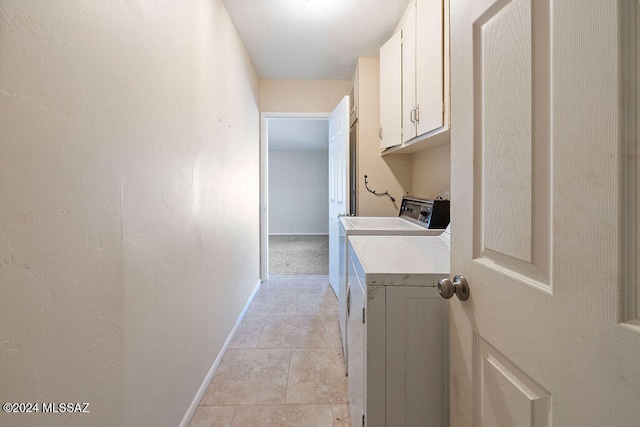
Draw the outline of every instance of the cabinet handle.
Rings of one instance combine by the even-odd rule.
[[[420,119],[419,109],[419,105],[416,105],[415,113],[415,117],[416,123],[419,123]]]
[[[350,287],[348,283],[347,286],[347,316],[350,317],[351,299],[350,291]]]
[[[379,129],[379,138],[380,140],[384,139],[382,137],[382,126],[380,126]]]
[[[415,124],[416,122],[416,109],[412,109],[410,114],[410,118],[411,122]]]

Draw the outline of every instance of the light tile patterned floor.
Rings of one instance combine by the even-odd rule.
[[[344,373],[344,366],[337,315],[337,300],[328,283],[327,276],[272,276],[269,281],[262,284],[238,329],[215,374],[191,422],[189,427],[235,427],[240,426],[263,427],[350,427],[350,422],[347,401],[347,379]]]

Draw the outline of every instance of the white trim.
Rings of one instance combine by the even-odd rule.
[[[327,231],[322,233],[269,233],[269,236],[298,236],[296,235],[305,236],[328,236],[328,235]]]
[[[331,113],[323,113],[319,112],[315,113],[309,112],[302,113],[284,112],[262,112],[261,117],[260,140],[260,277],[262,281],[268,280],[268,176],[268,118],[294,118],[317,119],[328,119]]]
[[[268,190],[268,124],[267,119],[271,116],[267,113],[261,113],[260,146],[260,278],[264,281],[268,280]]]
[[[204,395],[217,369],[237,330],[250,305],[262,283],[263,282],[259,280],[238,318],[235,324],[209,371],[205,377],[192,402],[178,427],[188,427],[189,424],[198,407],[200,402]]]
[[[621,165],[623,173],[622,188],[623,210],[622,222],[623,238],[622,265],[624,294],[621,294],[623,311],[620,320],[637,326],[640,319],[640,273],[637,268],[640,260],[640,222],[638,222],[638,203],[640,199],[640,169],[637,160],[640,149],[640,124],[637,119],[640,109],[638,104],[640,100],[640,79],[637,74],[640,69],[640,34],[638,24],[640,17],[640,7],[637,2],[627,2],[622,6],[620,11],[622,42],[622,62],[623,84],[626,89],[621,92],[622,104],[622,122],[621,126],[623,158]]]

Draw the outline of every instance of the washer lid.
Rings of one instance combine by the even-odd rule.
[[[351,228],[366,228],[370,229],[375,228],[390,228],[413,229],[418,229],[423,228],[421,225],[410,222],[399,217],[349,217],[344,219]]]
[[[341,217],[340,220],[345,230],[346,234],[351,235],[415,235],[436,236],[442,234],[443,229],[429,229],[417,223],[398,217]]]

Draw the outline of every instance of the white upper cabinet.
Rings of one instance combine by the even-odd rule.
[[[381,74],[381,146],[383,150],[394,146],[393,152],[412,152],[444,144],[449,142],[448,105],[448,38],[446,33],[448,29],[448,0],[411,0],[398,27],[398,33],[382,47],[380,52]],[[399,63],[396,55],[392,55],[398,34],[401,34],[401,46]],[[393,87],[396,91],[399,83],[401,99],[399,111],[395,98],[389,93]],[[384,135],[391,134],[394,138],[397,131],[401,132],[401,144],[386,139]],[[397,83],[395,72],[399,67],[401,78]],[[400,129],[394,132],[388,127],[400,125]],[[401,118],[399,124],[394,119],[399,114]]]
[[[402,71],[401,67],[402,51],[402,37],[401,32],[397,32],[390,40],[381,47],[380,52],[380,129],[379,133],[381,149],[384,149],[402,144]]]
[[[415,118],[416,110],[416,0],[412,0],[409,4],[402,21],[402,56],[401,60],[402,76],[402,141],[406,142],[417,136],[416,117]]]
[[[443,61],[443,0],[418,0],[416,9],[415,50],[415,82],[416,104],[415,102],[417,130],[416,136],[425,134],[443,126],[444,122]]]
[[[443,80],[443,7],[442,0],[413,0],[409,5],[402,24],[402,83],[403,109],[402,113],[403,133],[403,142],[407,142],[416,137],[425,134],[443,126],[444,105]]]

